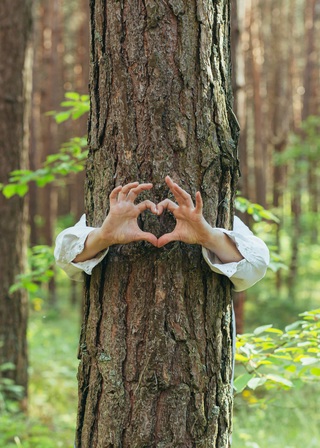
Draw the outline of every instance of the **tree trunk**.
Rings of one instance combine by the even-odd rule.
[[[27,1],[23,2],[15,0],[2,0],[0,8],[1,23],[0,32],[0,139],[0,182],[8,183],[8,173],[13,170],[26,168],[27,150],[27,137],[26,126],[27,122],[26,96],[30,97],[30,87],[23,75],[31,74],[31,54],[28,50],[28,42],[31,25],[31,2]],[[0,372],[0,376],[12,378],[16,384],[22,385],[27,397],[27,370],[28,366],[26,335],[28,305],[25,291],[18,291],[9,295],[9,288],[15,282],[17,274],[21,274],[25,268],[26,230],[27,211],[25,199],[14,197],[9,200],[0,195],[0,207],[1,212],[0,229],[0,365],[9,362],[15,366],[14,370]]]
[[[320,8],[320,0],[309,0],[306,4],[305,8],[306,50],[306,62],[303,76],[304,80],[304,86],[305,92],[303,97],[302,120],[306,120],[311,115],[318,116],[319,106],[319,69],[317,45],[318,38],[317,34],[319,27],[319,14],[316,13]],[[317,217],[319,212],[319,204],[318,160],[313,155],[308,158],[308,187],[309,201],[308,208],[313,217],[310,221],[309,228],[311,243],[316,244],[318,239],[318,221]]]
[[[254,163],[255,185],[255,201],[266,208],[266,173],[267,169],[266,158],[266,150],[264,146],[263,131],[263,117],[262,102],[263,100],[261,91],[262,77],[261,67],[262,49],[261,41],[259,38],[259,34],[261,31],[262,21],[258,13],[258,8],[255,4],[251,9],[251,21],[249,29],[249,50],[251,53],[251,71],[253,95],[254,127]]]
[[[160,250],[142,242],[125,246],[111,247],[106,258],[86,280],[84,314],[80,344],[79,399],[76,447],[230,447],[232,395],[230,384],[232,368],[232,319],[230,282],[224,277],[213,274],[203,261],[200,247],[174,242]],[[88,223],[97,227],[104,220],[108,195],[115,186],[134,180],[153,182],[154,188],[147,196],[157,202],[169,195],[163,178],[169,174],[194,196],[199,189],[204,197],[204,213],[210,224],[230,228],[233,220],[233,202],[238,170],[236,154],[238,129],[232,110],[230,59],[229,0],[203,1],[132,2],[91,0],[91,50],[89,143],[90,149],[87,166],[86,207]],[[139,222],[142,228],[159,236],[174,227],[173,217],[166,213],[158,219],[145,213]]]

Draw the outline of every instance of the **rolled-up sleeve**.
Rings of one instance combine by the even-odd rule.
[[[91,275],[93,269],[97,264],[101,262],[109,250],[107,249],[101,252],[91,259],[83,262],[73,262],[77,255],[83,251],[86,239],[90,233],[95,229],[86,225],[86,218],[84,214],[78,223],[74,226],[66,229],[57,236],[55,246],[54,255],[57,265],[63,269],[70,278],[76,281],[83,281],[83,272]]]
[[[265,243],[259,238],[253,235],[250,230],[239,218],[235,217],[233,230],[218,229],[230,237],[244,258],[238,262],[222,263],[216,255],[207,249],[203,247],[202,252],[205,260],[208,264],[212,271],[226,276],[230,279],[234,286],[234,290],[239,292],[249,288],[263,278],[267,270],[269,262],[269,251]]]

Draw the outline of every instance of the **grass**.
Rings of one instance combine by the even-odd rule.
[[[77,383],[76,376],[78,363],[77,356],[79,329],[79,310],[73,308],[61,299],[61,305],[57,311],[48,311],[37,306],[38,311],[32,310],[30,315],[28,335],[30,372],[29,393],[29,410],[27,418],[21,414],[4,413],[0,414],[0,448],[11,448],[15,447],[32,448],[72,448],[74,444],[74,438],[76,418],[77,396]]]
[[[234,423],[233,448],[299,448],[303,447],[310,448],[318,448],[320,445],[320,417],[319,413],[320,405],[320,384],[311,386],[305,385],[302,389],[287,391],[283,390],[268,392],[269,399],[274,399],[267,404],[257,402],[254,394],[247,391],[242,395],[236,397],[234,411]]]

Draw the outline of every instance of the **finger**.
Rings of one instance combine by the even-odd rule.
[[[170,242],[179,240],[175,231],[173,231],[173,232],[162,235],[158,240],[158,248],[162,247]]]
[[[136,207],[139,211],[139,213],[141,213],[146,210],[149,209],[152,213],[157,214],[158,214],[158,210],[156,204],[149,200],[146,200],[136,205]]]
[[[168,209],[170,212],[174,213],[174,211],[178,209],[179,206],[175,203],[169,199],[166,199],[162,201],[157,205],[158,214],[161,215],[164,209]]]
[[[133,202],[140,193],[144,191],[149,190],[153,187],[153,184],[151,183],[143,183],[134,188],[131,189],[127,196],[127,200],[129,200]]]
[[[110,204],[111,205],[115,204],[117,201],[118,195],[121,190],[122,190],[122,186],[121,185],[113,189],[109,196]]]
[[[168,175],[166,178],[166,182],[169,187],[171,191],[174,195],[179,205],[186,205],[190,207],[194,207],[194,205],[190,194],[188,193],[176,183],[172,181],[172,180]]]
[[[196,205],[195,209],[196,213],[201,214],[202,214],[203,206],[203,202],[202,197],[200,192],[198,191],[196,194]]]
[[[148,232],[138,231],[134,239],[134,241],[146,241],[152,244],[157,247],[158,247],[158,240],[156,236],[151,233]]]
[[[137,187],[139,184],[139,182],[134,182],[124,185],[119,193],[118,200],[125,200],[127,196],[127,195],[131,189]]]

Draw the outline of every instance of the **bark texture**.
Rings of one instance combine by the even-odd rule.
[[[231,288],[228,280],[213,274],[202,259],[201,248],[176,242],[160,250],[145,243],[111,247],[106,258],[86,280],[84,314],[80,344],[79,401],[76,447],[162,447],[230,447],[232,400],[230,384],[232,365],[232,335]],[[91,0],[91,59],[90,90],[92,106],[89,122],[89,152],[86,186],[86,211],[89,225],[98,226],[103,222],[108,204],[108,195],[115,186],[134,180],[154,182],[153,190],[145,196],[157,202],[169,195],[163,179],[168,173],[194,197],[197,190],[202,192],[206,217],[212,225],[230,227],[233,219],[232,205],[238,171],[237,155],[238,125],[232,110],[230,47],[230,6],[228,0],[113,1]],[[175,222],[169,214],[156,218],[146,213],[140,218],[141,227],[159,236],[173,228]]]
[[[31,58],[27,51],[31,24],[31,1],[22,2],[18,0],[3,0],[0,5],[1,24],[0,29],[0,182],[7,183],[9,171],[25,168],[27,153],[26,143],[28,135],[25,128],[27,122],[26,113],[26,89],[30,93],[29,85],[25,83],[26,74],[31,72],[30,67]],[[9,200],[0,195],[0,208],[1,212],[0,227],[0,365],[9,362],[14,365],[15,370],[0,372],[0,375],[12,378],[16,384],[23,385],[27,395],[27,355],[26,336],[27,314],[27,300],[25,292],[18,291],[10,295],[9,288],[15,281],[16,275],[24,271],[26,236],[26,205],[24,199],[16,197]]]

